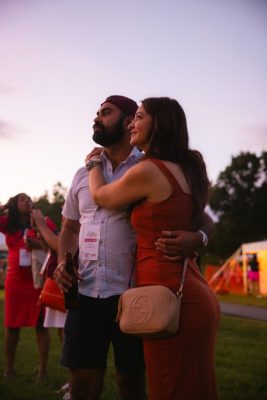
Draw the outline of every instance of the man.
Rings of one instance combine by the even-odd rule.
[[[128,208],[108,210],[97,207],[93,202],[88,187],[88,173],[85,166],[77,171],[68,194],[63,211],[65,221],[60,235],[59,256],[59,264],[54,275],[59,287],[65,291],[71,284],[69,275],[65,271],[64,253],[68,250],[75,254],[79,245],[79,308],[68,312],[65,328],[65,337],[61,364],[71,369],[71,393],[73,399],[90,399],[99,400],[105,371],[107,352],[111,341],[113,345],[117,380],[121,399],[141,400],[146,398],[145,391],[144,366],[141,340],[124,334],[120,330],[115,320],[119,296],[132,284],[133,269],[135,253],[135,235],[129,223]],[[119,178],[140,159],[141,154],[136,148],[132,149],[129,143],[130,132],[128,126],[138,107],[134,101],[123,96],[110,96],[101,105],[93,124],[93,140],[103,146],[102,161],[104,174],[108,182]],[[174,260],[184,252],[190,252],[207,239],[205,232],[166,232],[167,238],[162,238],[154,244],[158,250],[166,252],[166,256]],[[206,215],[204,219],[206,232],[211,230],[210,220]]]

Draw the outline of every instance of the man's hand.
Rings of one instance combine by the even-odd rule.
[[[181,231],[162,231],[163,237],[158,239],[155,243],[156,250],[164,253],[164,258],[170,261],[177,261],[186,256],[195,255],[196,249],[202,245],[202,237],[199,232]]]
[[[60,290],[64,292],[68,292],[69,289],[72,285],[72,279],[73,279],[71,275],[67,273],[66,268],[66,263],[65,261],[61,261],[58,265],[54,271],[53,276],[53,277],[58,286]],[[75,270],[75,274],[76,272],[77,279],[81,281],[82,279],[80,275],[76,269]]]

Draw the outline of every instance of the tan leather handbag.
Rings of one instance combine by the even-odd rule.
[[[184,262],[181,280],[179,288],[176,294],[166,287],[161,285],[154,285],[128,289],[121,296],[118,309],[117,319],[119,323],[121,331],[125,333],[144,338],[161,338],[171,336],[177,332],[179,325],[180,310],[183,293],[183,288],[188,261],[187,257]]]

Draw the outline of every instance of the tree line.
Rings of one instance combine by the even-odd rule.
[[[232,157],[231,163],[225,170],[220,173],[216,183],[211,188],[209,203],[212,210],[218,218],[215,229],[214,235],[210,243],[208,250],[224,258],[231,255],[242,243],[252,242],[267,239],[267,152],[265,151],[258,156],[250,152],[241,152],[238,156]]]
[[[47,192],[38,198],[34,199],[34,207],[40,209],[44,215],[50,217],[60,230],[62,217],[61,213],[65,200],[67,192],[67,188],[62,185],[61,182],[57,182],[53,187],[52,194],[52,199],[50,200]]]

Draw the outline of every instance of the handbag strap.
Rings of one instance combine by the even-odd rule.
[[[181,298],[182,298],[183,294],[183,288],[185,280],[186,270],[187,272],[188,261],[189,259],[187,258],[189,257],[185,258],[183,266],[182,274],[179,288],[178,289],[176,295]]]
[[[135,247],[134,258],[133,256],[133,261],[132,265],[129,279],[128,284],[128,288],[132,287],[131,286],[131,283],[134,269],[136,264],[136,257],[137,251],[137,247]]]
[[[188,257],[184,259],[184,261],[182,273],[180,284],[180,285],[176,293],[177,296],[181,298],[182,298],[183,294],[183,288],[185,280],[185,277],[187,269],[189,259]],[[134,258],[133,264],[132,266],[130,275],[128,283],[128,287],[129,289],[131,285],[131,281],[135,265],[135,256]],[[135,251],[135,255],[136,255],[136,249]]]

